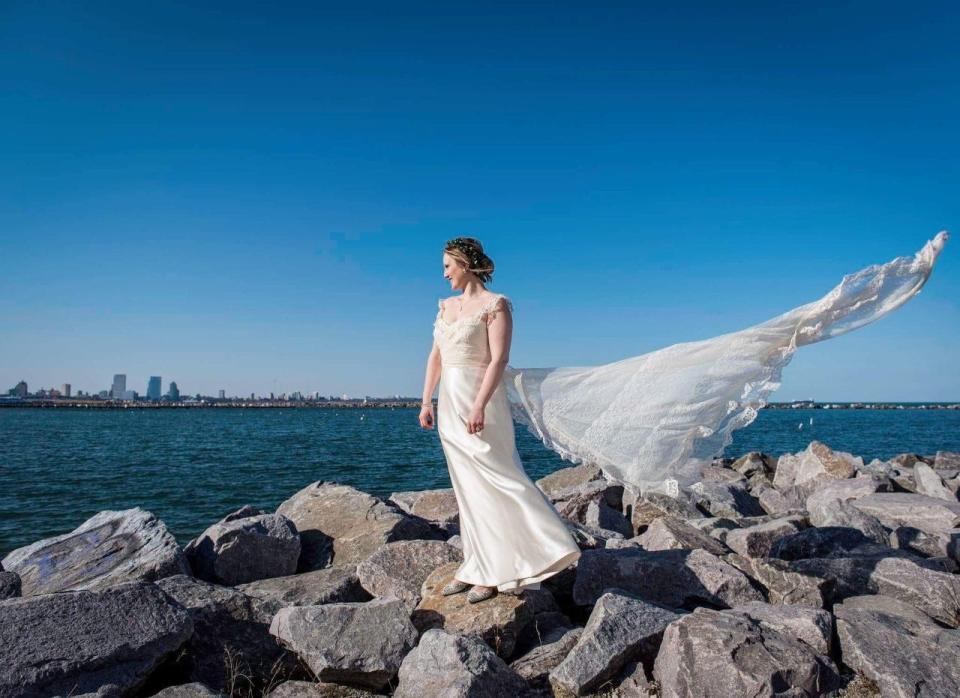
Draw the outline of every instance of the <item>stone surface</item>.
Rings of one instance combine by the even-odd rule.
[[[782,491],[770,486],[764,486],[753,488],[751,493],[756,497],[762,509],[769,514],[776,516],[781,516],[802,512],[805,508],[802,493],[798,491],[796,487],[789,487]]]
[[[392,493],[387,501],[388,504],[394,504],[401,510],[410,515],[424,519],[449,534],[456,534],[459,530],[459,508],[453,488],[445,488],[419,491],[404,491]]]
[[[415,648],[405,658],[399,672],[399,682],[393,698],[497,698],[522,695],[526,690],[525,682],[493,652],[487,644],[475,636],[452,633],[439,628],[426,630]]]
[[[221,698],[226,695],[219,691],[214,691],[202,683],[198,682],[191,683],[168,687],[154,694],[151,698]]]
[[[936,470],[960,470],[960,453],[943,451],[938,451],[935,456],[933,465]]]
[[[27,698],[95,692],[110,683],[125,695],[139,688],[164,659],[183,645],[193,632],[193,625],[189,614],[158,587],[149,582],[135,581],[122,583],[100,591],[79,590],[12,599],[0,603],[0,646],[3,650],[3,660],[0,664],[0,695]]]
[[[836,668],[828,657],[817,653],[805,643],[741,614],[699,608],[666,627],[660,651],[654,665],[654,676],[659,682],[662,694],[670,697],[703,696],[785,696],[820,695],[840,685]]]
[[[630,517],[635,532],[639,533],[654,520],[664,515],[671,514],[685,520],[700,518],[705,516],[697,507],[682,496],[675,498],[663,493],[651,491],[636,497],[629,504],[629,512],[627,512]]]
[[[945,485],[943,480],[939,474],[932,468],[924,463],[918,463],[914,468],[914,477],[917,493],[932,497],[946,500],[952,502],[957,502],[957,495]]]
[[[765,557],[770,555],[770,550],[779,540],[796,532],[804,525],[805,521],[803,517],[794,515],[747,527],[729,531],[724,541],[726,545],[737,553],[749,557]]]
[[[553,500],[556,493],[578,485],[604,479],[601,468],[595,464],[586,463],[575,466],[562,468],[536,481],[537,486]]]
[[[844,556],[872,541],[860,531],[850,527],[825,526],[827,527],[811,527],[779,539],[770,549],[769,556],[787,560],[793,560],[811,558]]]
[[[557,637],[547,639],[542,643],[536,646],[511,663],[510,668],[526,681],[529,686],[542,690],[548,690],[548,677],[550,673],[567,655],[580,638],[584,628],[574,627],[568,629]]]
[[[829,655],[831,650],[832,616],[828,611],[800,606],[778,605],[755,601],[731,609],[726,612],[741,614],[788,636],[796,638],[806,643],[818,654]]]
[[[598,599],[578,641],[558,666],[550,672],[549,679],[555,693],[581,695],[592,692],[617,675],[627,662],[638,660],[650,661],[656,656],[665,627],[681,616],[675,610],[637,598],[618,589],[610,589]]]
[[[852,597],[834,607],[838,638],[844,663],[874,681],[882,688],[883,696],[914,696],[928,698],[955,698],[960,692],[960,632],[941,628],[908,605],[882,596]]]
[[[622,513],[623,486],[610,483],[604,480],[594,480],[554,492],[551,496],[555,508],[562,517],[574,522],[592,527],[615,531],[625,536],[633,535],[632,525]]]
[[[960,501],[949,502],[941,499],[918,494],[896,492],[871,494],[854,500],[851,504],[861,511],[875,517],[883,524],[892,529],[902,526],[909,526],[932,533],[958,527],[960,523]]]
[[[66,590],[99,590],[122,582],[139,580],[150,581],[190,571],[185,557],[165,525],[151,513],[138,507],[119,511],[103,511],[90,518],[70,533],[38,541],[9,553],[1,562],[6,570],[15,572],[20,576],[23,596]]]
[[[311,681],[285,681],[268,694],[268,698],[375,698],[378,694],[359,688],[332,683]]]
[[[282,503],[276,511],[292,520],[301,536],[302,550],[297,572],[309,571],[329,566],[352,567],[363,561],[385,543],[399,540],[422,539],[436,539],[441,536],[427,521],[410,515],[366,493],[349,486],[325,481],[319,481],[310,484]]]
[[[452,632],[478,635],[491,646],[498,655],[504,658],[510,658],[514,650],[518,635],[525,625],[532,620],[534,613],[530,595],[526,592],[513,593],[500,593],[478,604],[470,604],[465,593],[443,596],[440,591],[452,578],[460,563],[453,562],[441,566],[432,572],[423,583],[421,600],[411,617],[415,626],[422,632],[431,628],[443,628]]]
[[[741,485],[718,482],[700,481],[691,487],[693,500],[697,506],[715,516],[737,519],[743,517],[761,515],[765,513],[758,501]]]
[[[768,455],[761,452],[749,452],[735,460],[731,466],[731,469],[747,477],[760,473],[772,475],[775,469],[775,461]]]
[[[863,466],[863,459],[841,451],[834,451],[820,441],[811,441],[806,450],[793,454],[784,454],[779,458],[773,482],[775,487],[781,490],[793,485],[804,485],[815,488],[819,483],[830,480],[839,480],[853,477],[859,467]]]
[[[817,609],[823,608],[832,596],[834,584],[829,578],[807,574],[794,570],[789,562],[773,558],[749,558],[735,554],[724,556],[724,560],[742,571],[764,588],[769,602],[775,604],[804,606]]]
[[[402,661],[417,642],[417,630],[410,621],[408,608],[398,599],[385,598],[362,602],[350,602],[301,607],[286,607],[277,612],[270,626],[270,632],[301,658],[321,681],[347,684],[364,688],[379,689],[387,685],[396,675]]]
[[[0,600],[17,597],[21,596],[22,589],[20,577],[17,573],[10,571],[0,571]]]
[[[227,690],[231,675],[241,675],[256,683],[266,683],[272,678],[303,677],[296,657],[284,650],[268,632],[272,614],[263,613],[258,599],[249,596],[236,589],[217,585],[185,575],[178,575],[155,582],[157,586],[189,612],[193,625],[193,634],[168,670],[176,671],[187,680],[204,684],[222,690]]]
[[[301,549],[300,537],[294,524],[284,516],[277,514],[265,514],[245,515],[250,511],[245,508],[226,517],[206,530],[186,546],[184,551],[195,576],[209,582],[230,585],[241,584],[261,579],[290,575],[296,572]]]
[[[638,549],[585,551],[578,562],[573,590],[573,600],[580,606],[593,605],[608,587],[617,587],[646,600],[673,608],[690,608],[704,604],[727,607],[755,600],[762,600],[762,596],[742,572],[705,550],[675,550],[649,551]]]
[[[237,590],[259,601],[258,609],[268,623],[280,608],[291,606],[302,606],[332,603],[366,601],[373,597],[363,588],[355,571],[347,568],[326,568],[319,570],[281,577],[275,577],[235,586]]]
[[[644,533],[634,538],[645,550],[689,549],[701,548],[716,555],[721,555],[728,551],[726,546],[716,539],[692,526],[686,522],[671,515],[666,515],[651,522]]]
[[[405,602],[412,611],[421,600],[421,588],[428,575],[436,568],[451,562],[462,563],[462,554],[459,550],[443,541],[415,540],[411,541],[398,541],[386,544],[357,566],[357,574],[364,589],[374,596],[393,596]]]

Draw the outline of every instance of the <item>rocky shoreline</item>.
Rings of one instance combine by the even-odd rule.
[[[336,697],[531,696],[956,696],[960,694],[960,453],[908,454],[869,463],[815,441],[802,451],[773,458],[759,452],[713,463],[694,487],[677,497],[637,493],[606,480],[595,465],[567,467],[537,481],[567,522],[583,552],[577,564],[546,580],[541,589],[502,594],[472,606],[462,594],[445,597],[439,592],[461,562],[456,500],[451,489],[394,493],[386,501],[337,482],[311,482],[272,512],[247,507],[231,512],[182,548],[157,517],[141,509],[100,512],[73,531],[11,551],[0,564],[0,698],[53,696],[194,698],[205,696]]]

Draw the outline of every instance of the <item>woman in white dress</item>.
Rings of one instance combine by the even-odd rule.
[[[436,424],[458,505],[464,561],[442,592],[447,595],[470,589],[467,598],[472,604],[491,597],[499,591],[539,588],[541,581],[571,565],[581,554],[577,543],[548,498],[526,474],[516,448],[513,419],[503,379],[508,360],[512,333],[512,302],[504,295],[490,292],[484,285],[491,277],[494,265],[474,238],[457,238],[444,245],[443,269],[452,289],[462,291],[460,296],[440,301],[433,332],[434,342],[427,363],[420,423],[426,429]],[[439,382],[436,418],[433,412],[432,395]]]

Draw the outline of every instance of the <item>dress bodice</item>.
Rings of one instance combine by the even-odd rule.
[[[446,366],[486,366],[491,359],[487,330],[487,318],[495,315],[497,311],[505,306],[512,312],[513,306],[509,298],[502,294],[497,294],[480,309],[474,313],[459,317],[452,324],[443,319],[443,299],[438,300],[438,310],[434,326],[433,335],[440,350],[442,364]]]

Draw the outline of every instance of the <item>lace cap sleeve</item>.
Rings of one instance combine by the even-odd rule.
[[[511,315],[513,311],[513,305],[511,300],[505,295],[498,295],[497,297],[491,300],[485,308],[484,311],[487,316],[488,320],[495,318],[498,312],[505,309],[510,311]]]

